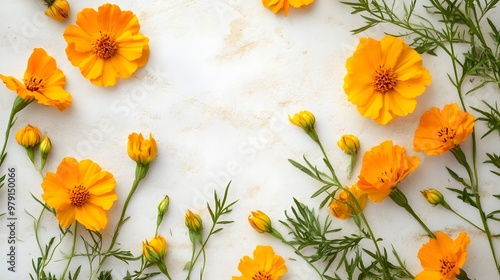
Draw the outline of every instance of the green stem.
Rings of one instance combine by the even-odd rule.
[[[415,212],[409,204],[407,199],[403,192],[401,192],[396,186],[391,192],[389,196],[395,203],[403,208],[411,215],[415,218],[415,219],[427,233],[431,238],[436,238],[434,234],[425,224]]]
[[[190,261],[189,266],[188,274],[186,279],[190,279],[190,274],[191,276],[192,269],[194,265],[194,260],[196,249],[196,239],[192,237],[191,232],[190,234],[190,238],[192,245],[192,252]]]
[[[18,95],[14,101],[10,114],[7,126],[5,133],[5,137],[2,149],[0,153],[0,166],[1,166],[5,158],[6,154],[6,149],[11,129],[13,126],[15,122],[14,118],[17,113],[19,112],[32,102],[32,100],[26,101],[20,97]]]
[[[108,248],[100,261],[96,271],[94,277],[99,273],[105,261],[110,254],[107,254],[113,250],[115,244],[121,228],[124,223],[128,218],[125,218],[126,211],[128,207],[129,203],[135,192],[141,180],[145,178],[147,171],[149,166],[144,166],[137,164],[136,168],[136,172],[135,178],[130,191],[126,199],[118,222],[115,228],[111,242]]]
[[[321,142],[319,139],[320,138],[316,136],[316,139],[318,140],[315,141],[318,145],[323,154],[325,163],[329,169],[332,175],[332,179],[335,184],[339,187],[341,187],[342,186],[333,168],[327,155]]]
[[[167,267],[166,266],[163,262],[159,262],[157,263],[156,263],[161,272],[170,280],[172,280],[172,279],[169,274],[168,271]]]
[[[77,235],[77,229],[78,223],[74,223],[74,227],[73,240],[71,251],[68,261],[62,275],[60,279],[63,280],[65,279],[65,276],[72,260],[75,254],[76,245]]]
[[[295,248],[295,246],[287,241],[278,231],[273,228],[271,228],[271,232],[269,232],[271,235],[280,240],[285,244],[292,248],[296,254],[309,264],[309,266],[313,268],[318,275],[319,275],[321,280],[325,279],[324,278],[320,271],[301,253],[299,249]]]

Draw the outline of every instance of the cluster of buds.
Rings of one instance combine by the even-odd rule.
[[[42,138],[40,130],[36,127],[29,124],[27,126],[19,130],[16,134],[16,142],[20,145],[26,149],[28,156],[34,165],[35,156],[34,151],[35,147],[39,146],[39,150],[41,158],[41,164],[40,171],[44,168],[48,155],[52,149],[52,144],[49,137],[45,136],[43,140],[40,138]]]

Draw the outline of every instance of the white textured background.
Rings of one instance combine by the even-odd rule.
[[[348,102],[342,88],[346,60],[353,52],[360,38],[348,32],[362,25],[360,17],[350,15],[350,9],[336,1],[318,0],[306,9],[291,9],[288,17],[273,14],[257,0],[167,1],[156,0],[134,1],[128,0],[114,1],[124,10],[132,10],[139,18],[142,33],[150,39],[151,54],[148,64],[126,80],[120,80],[114,88],[95,87],[67,60],[62,32],[70,24],[74,24],[77,12],[86,7],[97,8],[103,1],[71,1],[70,19],[58,23],[44,15],[43,1],[28,1],[11,1],[0,10],[0,73],[22,79],[32,48],[41,47],[54,57],[68,79],[66,88],[73,96],[73,105],[63,112],[33,103],[20,113],[10,139],[8,156],[1,173],[9,166],[18,167],[18,273],[10,274],[4,261],[0,267],[0,279],[28,279],[32,258],[38,258],[32,227],[32,220],[23,210],[38,214],[40,207],[29,195],[41,196],[41,179],[14,138],[15,131],[28,124],[37,126],[52,139],[54,147],[45,170],[54,172],[62,157],[90,158],[112,173],[117,180],[118,200],[110,212],[110,223],[102,233],[108,240],[134,177],[135,164],[126,153],[127,136],[132,132],[153,133],[158,143],[158,155],[132,201],[128,213],[132,218],[123,226],[119,242],[136,255],[140,254],[142,241],[153,237],[156,220],[156,206],[166,193],[171,197],[170,209],[160,230],[169,243],[167,264],[174,279],[186,278],[182,268],[190,256],[190,242],[184,223],[184,213],[188,208],[201,214],[207,229],[211,219],[205,207],[206,200],[211,203],[214,189],[221,194],[228,181],[232,180],[229,200],[240,200],[227,218],[236,221],[211,239],[207,248],[208,260],[205,279],[229,279],[233,275],[240,275],[237,269],[240,257],[251,254],[258,243],[272,245],[286,260],[289,271],[282,280],[317,279],[311,269],[288,248],[270,236],[256,233],[246,222],[250,211],[258,209],[268,213],[277,229],[286,234],[278,221],[291,206],[293,197],[315,208],[321,200],[309,198],[321,185],[289,165],[287,158],[301,161],[302,155],[321,166],[321,152],[304,132],[288,122],[287,115],[306,109],[316,114],[318,132],[341,181],[348,185],[355,183],[363,153],[388,138],[405,147],[410,155],[416,155],[412,150],[413,135],[421,114],[432,106],[441,107],[458,99],[445,74],[449,69],[448,56],[422,56],[433,77],[433,83],[419,99],[415,113],[382,126],[359,115],[354,105]],[[455,239],[460,231],[467,230],[471,239],[468,259],[464,268],[471,277],[478,279],[498,279],[486,240],[483,235],[441,208],[433,208],[420,196],[420,190],[427,188],[441,189],[451,205],[473,221],[480,222],[476,211],[455,199],[446,187],[461,187],[448,176],[444,165],[459,170],[450,153],[435,157],[421,155],[421,166],[400,185],[417,212],[433,231],[444,230]],[[379,204],[368,203],[365,212],[375,232],[389,251],[391,243],[401,255],[414,275],[421,271],[417,251],[428,239],[415,221],[391,201],[387,200]],[[336,142],[344,132],[359,136],[362,147],[354,178],[347,181],[345,170],[350,158],[337,148]],[[490,175],[488,166],[480,165],[482,195],[488,196],[499,193],[498,178]],[[1,85],[0,90],[0,129],[4,130],[15,94]],[[467,98],[469,105],[481,106],[480,99],[498,100],[498,90],[491,86]],[[127,270],[139,269],[139,262],[129,265],[109,259],[107,267],[113,269],[113,277],[120,280]],[[484,152],[498,152],[498,143],[494,136],[481,141],[478,162],[485,161]],[[56,219],[45,219],[42,233],[50,235],[57,233]],[[388,28],[376,27],[361,35],[380,39]],[[350,234],[354,229],[352,222],[335,220],[334,226],[345,228],[342,234]],[[498,200],[485,200],[487,210],[498,209]],[[0,205],[6,205],[6,188],[0,191]],[[0,243],[0,253],[6,257],[7,241]],[[478,136],[487,131],[481,123],[477,128]],[[6,230],[0,230],[0,240],[6,240]],[[86,265],[86,259],[80,258],[72,262]],[[50,270],[60,274],[57,262]],[[320,209],[320,216],[328,215],[327,209]],[[492,224],[493,232],[500,232],[500,227]],[[0,225],[8,224],[3,216]],[[470,139],[463,146],[470,148]],[[69,242],[62,250],[69,251]]]

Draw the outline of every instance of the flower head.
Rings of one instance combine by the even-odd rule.
[[[16,134],[16,139],[17,143],[27,149],[32,149],[41,142],[41,134],[38,128],[34,126],[28,124],[27,126],[19,130]]]
[[[146,239],[142,244],[142,248],[143,254],[147,261],[148,261],[152,263],[161,263],[166,255],[167,245],[166,241],[164,237],[160,235],[157,235],[152,239],[148,242]]]
[[[272,230],[271,221],[267,214],[259,210],[255,211],[251,211],[252,215],[248,216],[248,220],[250,224],[257,232],[261,233],[268,232],[270,233]]]
[[[288,13],[290,6],[294,7],[295,8],[304,7],[312,3],[315,0],[262,0],[263,5],[266,7],[271,9],[275,14],[279,12],[283,9],[286,17]]]
[[[393,145],[392,141],[388,140],[383,142],[379,145],[374,147],[369,151],[364,154],[358,183],[357,184],[362,191],[368,194],[368,198],[372,201],[379,202],[386,198],[397,185],[401,181],[417,168],[420,162],[420,158],[413,156],[407,156],[405,148],[397,145]]]
[[[55,20],[60,21],[66,19],[69,15],[70,6],[67,0],[45,0],[48,6],[45,12],[46,15],[54,19]]]
[[[8,89],[15,91],[24,100],[35,100],[41,104],[55,107],[62,111],[71,105],[72,101],[71,95],[63,89],[66,83],[65,74],[57,67],[55,59],[50,56],[42,48],[35,48],[28,61],[27,69],[24,75],[23,83],[11,76],[4,76],[0,74],[0,78],[6,85]]]
[[[413,145],[416,152],[422,151],[428,155],[439,155],[457,146],[467,138],[472,133],[474,125],[474,116],[466,112],[461,111],[459,106],[455,103],[445,105],[441,112],[438,108],[434,107],[424,113],[420,119],[419,125],[415,133]]]
[[[415,280],[454,280],[459,273],[467,258],[467,253],[466,249],[470,242],[470,239],[465,232],[461,232],[457,238],[458,239],[453,240],[443,232],[436,232],[436,238],[431,238],[428,243],[424,244],[420,250],[419,249],[418,257],[424,270],[416,276]]]
[[[346,61],[347,73],[344,79],[344,89],[350,101],[357,106],[358,111],[365,117],[370,117],[380,124],[386,124],[398,116],[405,116],[413,112],[416,106],[416,97],[422,94],[431,82],[431,77],[427,69],[422,66],[422,60],[419,54],[408,46],[402,39],[387,35],[380,41],[369,38],[362,38],[354,54]]]
[[[443,194],[439,191],[435,189],[427,189],[429,190],[425,190],[421,191],[421,193],[428,202],[434,206],[437,205],[441,204],[444,200]]]
[[[42,184],[43,192],[42,197],[47,205],[55,209],[57,218],[61,227],[68,227],[76,220],[86,228],[93,231],[99,231],[107,226],[108,218],[107,210],[111,209],[112,203],[118,199],[114,189],[116,182],[112,174],[102,170],[99,165],[90,160],[83,160],[79,162],[73,158],[65,157],[58,167],[56,173],[48,172]]]
[[[280,256],[275,254],[271,246],[266,246],[258,245],[253,253],[253,259],[247,256],[245,256],[241,259],[237,269],[242,273],[242,276],[233,276],[231,280],[279,280],[281,276],[285,274],[287,270],[284,259]]]
[[[350,134],[345,134],[347,135],[342,135],[341,139],[337,142],[338,147],[347,154],[350,155],[356,154],[357,152],[360,148],[360,143],[358,138],[354,135]]]
[[[140,165],[147,165],[156,157],[157,153],[157,145],[155,140],[150,132],[149,140],[144,139],[143,134],[131,133],[128,138],[128,148],[127,146],[128,153],[131,159],[135,161]]]
[[[139,34],[140,26],[137,17],[130,11],[123,11],[116,5],[107,3],[99,7],[97,11],[87,7],[77,14],[76,25],[71,25],[67,27],[63,35],[68,45],[66,49],[66,53],[71,63],[79,68],[83,76],[91,81],[93,84],[101,86],[112,86],[116,84],[118,77],[123,78],[128,78],[140,67],[146,64],[149,57],[149,39],[143,35]]]
[[[185,218],[185,224],[188,229],[192,232],[196,233],[200,233],[203,228],[202,220],[200,216],[199,215],[192,212],[193,211],[188,210],[186,213]]]
[[[339,193],[335,199],[333,199],[329,207],[331,211],[333,216],[343,220],[349,218],[363,210],[366,204],[367,200],[367,195],[359,189],[356,184],[351,187],[345,187],[345,190]],[[360,208],[359,210],[354,200],[358,202]],[[352,195],[352,196],[347,192],[348,190]]]
[[[317,142],[319,141],[318,136],[316,132],[314,127],[315,121],[315,117],[311,112],[304,110],[305,111],[300,111],[300,112],[293,115],[293,117],[289,115],[288,117],[291,123],[303,129],[313,140]]]

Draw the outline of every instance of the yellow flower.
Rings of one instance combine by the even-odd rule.
[[[255,211],[251,211],[252,215],[248,216],[248,220],[250,224],[257,232],[262,233],[267,232],[271,233],[272,231],[271,221],[269,217],[263,212],[259,210]]]
[[[62,111],[71,105],[72,101],[71,95],[63,89],[66,83],[65,74],[57,67],[55,59],[50,56],[41,48],[35,48],[28,61],[27,69],[24,75],[23,83],[11,76],[4,76],[0,74],[0,78],[6,85],[8,89],[15,91],[24,100],[30,100],[34,99],[41,104],[55,107]]]
[[[300,112],[293,115],[293,117],[289,115],[288,117],[291,123],[303,129],[307,132],[313,130],[314,128],[315,121],[315,117],[311,112],[304,110],[305,111],[300,111]]]
[[[444,201],[444,197],[443,197],[442,193],[437,190],[433,189],[427,189],[429,190],[425,190],[421,191],[421,193],[428,202],[434,206],[440,204]]]
[[[152,263],[161,263],[166,255],[167,245],[166,241],[164,237],[160,235],[157,235],[152,239],[148,242],[147,240],[142,243],[142,248],[143,254],[147,261],[151,262]]]
[[[353,213],[356,214],[363,210],[366,204],[367,200],[367,195],[359,189],[356,184],[351,187],[345,187],[354,197],[354,198],[345,190],[339,193],[335,199],[333,199],[329,207],[331,211],[333,216],[343,220],[344,219],[351,218],[353,215]],[[361,209],[358,209],[356,203],[355,205],[354,199],[357,201]]]
[[[474,116],[466,112],[461,111],[459,106],[455,103],[445,105],[441,112],[438,108],[434,107],[424,113],[420,119],[419,125],[415,133],[413,145],[416,152],[422,151],[428,155],[438,155],[458,146],[462,142],[472,133],[474,125]]]
[[[39,148],[39,150],[42,156],[42,158],[45,157],[45,159],[50,152],[52,148],[52,144],[49,137],[48,136],[44,136],[46,137],[41,141]]]
[[[404,179],[419,166],[420,158],[413,156],[407,156],[405,148],[397,145],[393,145],[392,141],[388,140],[383,142],[379,145],[374,147],[369,151],[364,154],[362,165],[357,185],[363,192],[367,193],[370,200],[375,202],[379,202],[385,199],[397,185],[401,181]]]
[[[253,259],[245,255],[239,262],[238,269],[242,274],[242,276],[233,276],[231,280],[279,280],[287,271],[284,259],[280,256],[275,254],[272,247],[259,245],[253,253]]]
[[[465,262],[468,254],[466,249],[470,242],[470,239],[465,232],[461,232],[457,238],[458,239],[453,240],[443,232],[436,232],[436,238],[431,238],[428,243],[424,244],[420,250],[419,249],[418,257],[424,270],[416,276],[415,280],[454,280],[460,274],[460,270]]]
[[[387,35],[380,41],[369,38],[362,38],[354,54],[346,61],[347,73],[344,79],[344,89],[350,101],[357,106],[358,111],[365,117],[370,117],[380,124],[386,124],[398,116],[405,116],[413,112],[416,106],[416,97],[422,94],[431,82],[431,77],[427,69],[422,66],[422,60],[419,54],[408,46],[402,39]]]
[[[46,15],[54,19],[55,20],[60,21],[66,19],[69,15],[70,6],[67,0],[45,0],[46,4],[47,3],[48,7],[45,12]]]
[[[263,5],[267,8],[269,8],[276,14],[282,10],[280,9],[283,9],[286,17],[288,13],[290,6],[294,7],[295,8],[304,7],[312,3],[315,0],[262,0]]]
[[[185,224],[189,230],[195,233],[200,233],[203,228],[202,221],[201,217],[197,214],[193,213],[193,212],[189,210],[186,212],[185,219]]]
[[[133,133],[128,136],[128,148],[127,146],[128,153],[131,159],[135,161],[140,165],[147,165],[156,157],[157,153],[157,145],[155,140],[150,132],[149,140],[145,140],[142,134]]]
[[[79,162],[73,158],[65,157],[58,167],[56,173],[48,172],[42,184],[43,192],[42,197],[47,205],[55,209],[57,218],[61,227],[68,227],[76,220],[86,228],[93,231],[99,231],[107,226],[108,218],[107,210],[111,209],[112,203],[118,199],[114,189],[116,182],[112,174],[106,171],[102,171],[99,165],[90,160],[83,160]]]
[[[17,143],[27,149],[31,149],[40,143],[41,139],[41,134],[38,128],[34,126],[28,124],[27,126],[19,130],[16,134],[16,139]]]
[[[356,154],[357,152],[360,148],[360,144],[359,139],[355,136],[351,134],[345,134],[347,135],[342,135],[341,139],[337,142],[338,147],[347,154],[350,155]]]
[[[123,78],[128,78],[140,67],[147,63],[149,56],[149,39],[143,35],[139,34],[140,26],[137,17],[130,11],[123,11],[116,5],[107,3],[101,6],[96,10],[89,8],[83,9],[77,16],[76,25],[71,25],[67,27],[63,35],[68,45],[66,49],[66,53],[71,63],[79,68],[83,76],[91,81],[93,84],[101,86],[112,86],[116,84],[118,77]]]

